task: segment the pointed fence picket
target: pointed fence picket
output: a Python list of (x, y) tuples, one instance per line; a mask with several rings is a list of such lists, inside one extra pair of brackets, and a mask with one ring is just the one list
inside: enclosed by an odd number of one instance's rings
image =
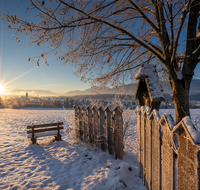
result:
[(165, 114), (160, 118), (159, 112), (157, 110), (153, 110), (150, 114), (150, 108), (142, 106), (136, 108), (137, 117), (138, 141), (138, 170), (141, 175), (144, 184), (148, 190), (184, 190), (189, 189), (196, 190), (200, 190), (200, 134), (193, 124), (188, 116), (183, 118), (176, 126), (171, 115), (169, 114)]
[(76, 136), (80, 139), (86, 142), (89, 142), (97, 147), (102, 149), (104, 151), (108, 150), (108, 151), (111, 155), (115, 155), (115, 158), (123, 159), (123, 121), (122, 112), (123, 112), (117, 105), (117, 107), (113, 109), (109, 107), (103, 108), (105, 107), (100, 107), (92, 106), (94, 107), (86, 106), (81, 106), (83, 107), (78, 106), (74, 106), (75, 116), (75, 124)]

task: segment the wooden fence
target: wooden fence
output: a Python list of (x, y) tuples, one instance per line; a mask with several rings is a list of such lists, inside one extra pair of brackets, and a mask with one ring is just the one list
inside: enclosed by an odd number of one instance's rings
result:
[(109, 107), (103, 108), (105, 107), (99, 107), (81, 106), (83, 107), (78, 106), (74, 106), (75, 114), (75, 123), (77, 138), (78, 138), (86, 142), (89, 142), (97, 147), (102, 149), (104, 151), (108, 150), (108, 151), (111, 155), (115, 155), (115, 158), (123, 159), (123, 125), (122, 110), (118, 107), (112, 109)]
[(158, 111), (154, 110), (150, 113), (150, 108), (142, 106), (136, 108), (137, 117), (138, 135), (138, 170), (141, 175), (143, 182), (148, 190), (175, 190), (173, 189), (182, 190), (200, 190), (200, 147), (200, 134), (193, 124), (188, 116), (182, 119), (176, 126), (170, 114), (164, 114), (161, 118)]

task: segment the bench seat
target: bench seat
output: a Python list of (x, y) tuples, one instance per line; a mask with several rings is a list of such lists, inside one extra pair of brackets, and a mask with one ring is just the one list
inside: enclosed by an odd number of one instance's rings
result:
[[(57, 132), (55, 131), (51, 131), (47, 132), (35, 133), (35, 135), (33, 136), (38, 137), (49, 136), (53, 135), (57, 135)], [(32, 134), (27, 134), (27, 138), (31, 138), (32, 136)], [(64, 131), (62, 130), (61, 129), (60, 134), (64, 134)]]

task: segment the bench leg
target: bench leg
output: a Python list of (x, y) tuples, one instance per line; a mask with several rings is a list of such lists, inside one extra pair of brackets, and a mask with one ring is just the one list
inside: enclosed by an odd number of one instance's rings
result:
[(57, 141), (61, 141), (62, 140), (61, 137), (63, 136), (59, 135), (55, 135), (55, 140)]
[(32, 144), (36, 144), (37, 139), (35, 138), (31, 138)]

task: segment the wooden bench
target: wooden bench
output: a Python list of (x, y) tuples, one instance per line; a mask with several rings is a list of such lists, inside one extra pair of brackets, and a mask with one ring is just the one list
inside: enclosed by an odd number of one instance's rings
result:
[[(30, 138), (31, 138), (32, 144), (36, 144), (37, 137), (49, 136), (53, 135), (55, 136), (55, 140), (60, 141), (61, 139), (61, 133), (63, 133), (63, 132), (59, 130), (63, 130), (63, 126), (59, 126), (64, 124), (62, 123), (64, 122), (56, 122), (58, 123), (53, 123), (41, 124), (37, 125), (27, 126), (27, 137)], [(55, 127), (52, 126), (57, 126)]]

